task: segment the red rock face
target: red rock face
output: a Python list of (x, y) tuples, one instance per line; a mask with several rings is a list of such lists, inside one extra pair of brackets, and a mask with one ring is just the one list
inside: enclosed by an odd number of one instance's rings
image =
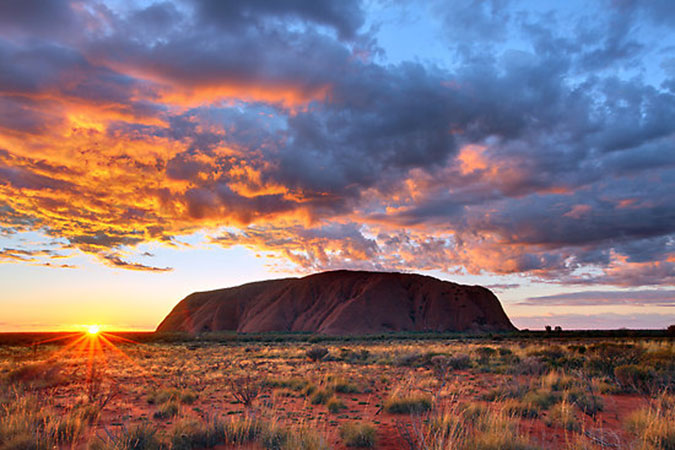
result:
[(516, 329), (505, 314), (498, 299), (490, 290), (480, 286), (467, 286), (415, 274), (351, 271), (342, 270), (315, 274), (307, 277), (265, 281), (214, 291), (193, 293), (180, 302), (157, 328), (158, 332), (183, 332), (196, 333), (209, 331), (268, 332), (292, 332), (301, 331), (332, 335), (358, 335), (405, 331), (508, 331)]

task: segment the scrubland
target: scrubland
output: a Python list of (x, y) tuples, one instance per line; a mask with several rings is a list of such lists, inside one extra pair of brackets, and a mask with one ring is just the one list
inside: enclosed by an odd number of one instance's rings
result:
[(326, 449), (333, 448), (472, 449), (600, 448), (675, 449), (675, 345), (671, 339), (570, 339), (454, 338), (401, 339), (255, 342), (215, 341), (159, 342), (134, 343), (108, 338), (116, 345), (101, 345), (98, 337), (84, 338), (77, 347), (64, 342), (0, 346), (0, 448), (5, 449), (178, 449), (205, 448)]

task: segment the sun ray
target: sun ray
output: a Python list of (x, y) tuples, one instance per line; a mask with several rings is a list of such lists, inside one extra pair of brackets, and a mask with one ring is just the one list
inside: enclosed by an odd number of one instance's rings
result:
[(137, 363), (130, 357), (120, 349), (106, 337), (108, 336), (107, 332), (105, 337), (101, 334), (100, 339), (104, 344), (108, 345), (111, 350), (119, 356), (120, 356), (125, 360), (129, 362), (132, 366), (140, 371), (142, 376), (144, 376), (148, 378), (157, 384), (161, 384), (150, 374), (148, 370), (144, 368)]
[(117, 335), (110, 333), (104, 332), (100, 332), (101, 336), (105, 336), (111, 340), (117, 340), (129, 343), (138, 344), (140, 344), (140, 342)]
[(80, 333), (74, 333), (63, 336), (60, 336), (52, 338), (46, 339), (32, 343), (31, 345), (33, 346), (37, 346), (42, 344), (64, 340), (80, 335)]

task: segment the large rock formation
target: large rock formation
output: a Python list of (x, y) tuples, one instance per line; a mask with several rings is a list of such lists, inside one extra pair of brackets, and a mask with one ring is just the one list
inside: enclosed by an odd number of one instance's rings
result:
[(157, 328), (158, 333), (179, 331), (192, 333), (231, 330), (241, 332), (289, 332), (302, 331), (333, 335), (356, 334), (369, 334), (399, 331), (504, 331), (516, 330), (504, 312), (499, 301), (491, 291), (481, 286), (467, 286), (415, 274), (351, 271), (342, 270), (315, 274), (302, 278), (291, 278), (258, 282), (213, 291), (193, 293), (178, 303)]

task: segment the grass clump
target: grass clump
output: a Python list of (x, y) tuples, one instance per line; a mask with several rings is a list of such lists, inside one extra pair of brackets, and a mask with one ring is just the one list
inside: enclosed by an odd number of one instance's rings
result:
[(264, 384), (265, 386), (273, 389), (276, 388), (289, 389), (296, 392), (301, 392), (311, 384), (311, 382), (307, 380), (300, 378), (282, 378), (278, 379), (270, 378), (265, 381)]
[(577, 417), (577, 415), (573, 405), (564, 400), (562, 402), (556, 405), (551, 408), (545, 422), (549, 426), (557, 426), (569, 431), (577, 432), (581, 431), (581, 424)]
[(538, 390), (527, 392), (523, 398), (523, 402), (531, 405), (535, 408), (539, 410), (547, 410), (552, 406), (557, 403), (562, 399), (562, 395), (548, 391), (544, 389), (538, 389)]
[(311, 403), (315, 405), (322, 404), (326, 404), (334, 395), (332, 391), (328, 389), (320, 389), (311, 394), (310, 399)]
[(393, 414), (418, 414), (430, 410), (432, 406), (432, 401), (430, 397), (423, 395), (414, 395), (411, 394), (403, 396), (394, 395), (388, 398), (384, 403), (383, 407), (386, 412)]
[(344, 409), (346, 409), (345, 405), (341, 400), (334, 396), (334, 397), (330, 398), (326, 404), (328, 411), (332, 413), (338, 413)]
[(347, 447), (374, 447), (376, 443), (376, 429), (370, 424), (345, 423), (340, 430), (340, 435)]
[(225, 440), (227, 445), (240, 445), (249, 443), (255, 441), (261, 434), (263, 430), (263, 426), (260, 421), (246, 417), (248, 418), (236, 418), (226, 422), (224, 426)]
[(670, 450), (675, 449), (675, 412), (675, 397), (663, 394), (648, 407), (635, 411), (628, 419), (626, 423), (627, 429), (637, 435), (639, 448), (650, 449), (659, 449)]
[(212, 421), (206, 422), (188, 419), (184, 419), (173, 426), (169, 433), (169, 439), (172, 450), (187, 450), (195, 448), (210, 448), (222, 443), (226, 442), (226, 434), (224, 424), (218, 421)]
[(529, 450), (535, 448), (524, 433), (519, 428), (519, 418), (510, 412), (507, 407), (493, 407), (489, 408), (479, 404), (467, 404), (462, 406), (458, 405), (451, 406), (441, 414), (423, 421), (414, 427), (417, 432), (412, 435), (410, 440), (411, 448), (438, 449), (487, 450)]
[(157, 419), (166, 419), (171, 418), (177, 415), (180, 408), (180, 404), (175, 400), (171, 400), (171, 401), (164, 403), (160, 406), (159, 410), (154, 413), (153, 417)]
[(158, 450), (163, 447), (157, 436), (157, 431), (151, 424), (145, 423), (130, 429), (124, 428), (116, 432), (109, 432), (105, 439), (99, 437), (91, 443), (89, 447), (93, 450)]
[(32, 395), (17, 395), (12, 401), (0, 406), (0, 448), (5, 449), (48, 449), (65, 446), (70, 446), (83, 436), (87, 423), (78, 409), (73, 409), (66, 414), (53, 410), (50, 406), (40, 402)]
[(540, 409), (530, 403), (525, 402), (514, 399), (508, 399), (501, 403), (502, 407), (508, 413), (514, 416), (517, 416), (525, 418), (535, 418), (539, 416)]
[(331, 386), (334, 391), (338, 393), (361, 393), (359, 386), (347, 380), (341, 379), (337, 379), (331, 383)]
[(60, 385), (66, 383), (66, 379), (62, 372), (63, 368), (60, 364), (50, 361), (43, 361), (45, 362), (27, 363), (23, 364), (10, 370), (5, 377), (6, 384), (19, 384), (25, 387), (36, 389), (46, 388)]
[(536, 448), (522, 432), (518, 429), (518, 418), (503, 409), (488, 409), (487, 413), (479, 417), (474, 426), (473, 434), (462, 447), (464, 448), (478, 450), (530, 450)]
[(195, 402), (198, 397), (196, 393), (190, 390), (182, 390), (174, 388), (164, 389), (153, 391), (146, 397), (147, 403), (155, 405), (161, 405), (170, 401), (178, 401), (184, 404), (191, 404)]
[(316, 432), (308, 428), (301, 428), (295, 429), (290, 433), (285, 444), (285, 448), (292, 450), (328, 450), (330, 448), (322, 437)]

